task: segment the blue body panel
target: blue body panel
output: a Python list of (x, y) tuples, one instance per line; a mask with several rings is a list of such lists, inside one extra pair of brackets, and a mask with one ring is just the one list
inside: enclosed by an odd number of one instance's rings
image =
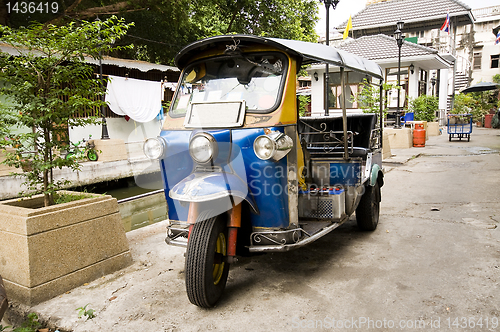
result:
[(360, 181), (361, 164), (353, 162), (345, 163), (347, 162), (331, 162), (330, 165), (330, 185), (335, 186), (339, 185), (345, 187), (358, 185)]
[(167, 147), (165, 157), (160, 160), (161, 169), (168, 209), (169, 218), (175, 220), (187, 220), (188, 210), (189, 205), (172, 199), (170, 198), (168, 193), (173, 186), (192, 173), (194, 164), (188, 150), (188, 146), (192, 131), (162, 131), (160, 135), (165, 139)]
[[(260, 212), (259, 215), (252, 214), (251, 218), (253, 227), (271, 227), (284, 228), (289, 226), (288, 200), (287, 183), (287, 158), (285, 157), (278, 161), (262, 160), (257, 157), (253, 149), (253, 143), (256, 137), (265, 134), (263, 129), (247, 129), (233, 130), (233, 147), (239, 147), (243, 158), (247, 182)], [(284, 127), (274, 127), (269, 129), (282, 132), (284, 131)]]
[[(216, 196), (217, 192), (236, 190), (240, 196), (244, 194), (245, 185), (247, 198), (259, 213), (251, 213), (251, 224), (255, 227), (286, 228), (289, 224), (287, 185), (287, 157), (283, 158), (277, 162), (268, 160), (264, 161), (258, 158), (253, 149), (253, 143), (256, 137), (265, 133), (263, 128), (249, 129), (206, 130), (216, 138), (219, 149), (219, 153), (213, 165), (221, 168), (223, 172), (202, 172), (198, 171), (194, 174), (194, 163), (189, 153), (189, 142), (191, 137), (200, 130), (190, 131), (162, 131), (161, 135), (167, 142), (165, 158), (160, 161), (168, 207), (169, 218), (173, 220), (181, 220), (186, 221), (189, 207), (188, 201), (206, 200), (202, 197)], [(175, 189), (173, 195), (187, 193), (185, 202), (181, 202), (170, 197), (171, 189)], [(283, 127), (268, 128), (283, 132)], [(187, 190), (190, 184), (196, 185)]]

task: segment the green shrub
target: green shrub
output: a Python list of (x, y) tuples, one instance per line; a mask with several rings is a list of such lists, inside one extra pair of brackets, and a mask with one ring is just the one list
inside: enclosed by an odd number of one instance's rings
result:
[(414, 99), (410, 100), (410, 105), (409, 109), (414, 113), (414, 120), (418, 121), (422, 121), (433, 122), (435, 119), (435, 114), (439, 107), (439, 102), (438, 98), (434, 96), (425, 95), (421, 95)]
[[(362, 109), (364, 113), (380, 113), (380, 86), (370, 83), (364, 78), (362, 87), (359, 93), (350, 100), (354, 102), (358, 102), (358, 107)], [(387, 92), (393, 89), (397, 89), (396, 85), (389, 83), (382, 83), (382, 110), (385, 118), (387, 114), (388, 107)]]
[(299, 116), (304, 116), (306, 115), (307, 107), (311, 100), (311, 96), (300, 95), (298, 96), (299, 110)]
[(484, 91), (486, 92), (481, 92), (465, 94), (462, 93), (455, 96), (454, 105), (454, 109), (449, 113), (456, 114), (472, 114), (474, 122), (482, 121), (484, 115), (488, 114), (490, 109), (495, 105), (491, 103), (491, 91)]

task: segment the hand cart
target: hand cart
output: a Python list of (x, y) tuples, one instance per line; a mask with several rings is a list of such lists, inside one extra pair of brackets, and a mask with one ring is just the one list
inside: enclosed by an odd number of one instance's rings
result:
[(472, 131), (472, 114), (449, 114), (447, 121), (447, 130), (449, 137), (450, 142), (454, 137), (460, 140), (467, 138), (467, 141), (470, 141), (470, 135)]

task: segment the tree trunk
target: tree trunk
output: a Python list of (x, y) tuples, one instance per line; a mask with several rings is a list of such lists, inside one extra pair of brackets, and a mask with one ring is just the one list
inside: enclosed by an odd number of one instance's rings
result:
[[(50, 181), (49, 183), (50, 169), (43, 169), (43, 182), (44, 202), (44, 206), (49, 206), (54, 204), (53, 195), (47, 192), (49, 187)], [(49, 147), (50, 139), (50, 123), (48, 127), (44, 128), (43, 133), (44, 131), (44, 135), (45, 145), (43, 151), (43, 155), (44, 163), (48, 163), (52, 164), (50, 157), (50, 145)]]

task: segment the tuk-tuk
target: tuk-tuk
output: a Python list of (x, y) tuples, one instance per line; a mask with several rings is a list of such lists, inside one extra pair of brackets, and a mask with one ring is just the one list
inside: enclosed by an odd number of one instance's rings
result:
[(382, 161), (382, 114), (346, 114), (346, 98), (343, 92), (342, 116), (299, 117), (296, 89), (297, 74), (303, 65), (322, 63), (334, 65), (340, 72), (344, 89), (346, 73), (353, 71), (382, 80), (381, 68), (373, 62), (325, 45), (290, 40), (243, 35), (213, 37), (192, 43), (177, 54), (175, 64), (183, 70), (159, 137), (146, 139), (143, 150), (148, 157), (159, 161), (168, 208), (167, 244), (187, 247), (185, 255), (185, 280), (189, 300), (199, 307), (212, 307), (220, 299), (226, 284), (230, 264), (235, 262), (237, 255), (264, 252), (281, 252), (299, 248), (320, 238), (345, 222), (355, 212), (359, 228), (372, 231), (377, 227), (383, 182)]

